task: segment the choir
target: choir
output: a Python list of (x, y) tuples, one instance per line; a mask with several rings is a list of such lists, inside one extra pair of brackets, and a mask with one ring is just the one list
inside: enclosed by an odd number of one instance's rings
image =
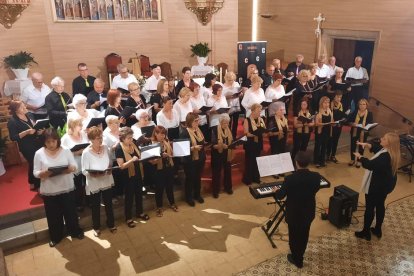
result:
[[(367, 141), (368, 131), (365, 127), (373, 122), (372, 114), (368, 109), (368, 103), (361, 93), (367, 79), (366, 71), (358, 75), (360, 58), (356, 59), (356, 66), (349, 75), (351, 82), (343, 79), (344, 70), (334, 64), (324, 65), (324, 58), (308, 67), (303, 64), (303, 56), (298, 55), (297, 61), (289, 65), (286, 77), (279, 64), (269, 66), (265, 77), (267, 90), (263, 90), (263, 78), (259, 76), (256, 65), (249, 64), (246, 79), (239, 78), (241, 85), (236, 80), (236, 73), (226, 72), (224, 84), (219, 83), (213, 73), (207, 74), (202, 87), (191, 79), (189, 66), (182, 69), (183, 78), (173, 90), (170, 81), (159, 75), (151, 80), (151, 87), (156, 89), (141, 91), (141, 85), (134, 81), (122, 83), (123, 87), (103, 92), (103, 81), (95, 78), (91, 94), (76, 93), (72, 100), (64, 90), (64, 81), (57, 76), (52, 81), (53, 90), (46, 96), (45, 103), (51, 125), (55, 128), (68, 129), (61, 139), (54, 129), (35, 129), (35, 123), (22, 102), (12, 101), (10, 107), (13, 117), (8, 123), (11, 138), (19, 143), (20, 150), (29, 162), (29, 183), (38, 187), (40, 178), (40, 193), (45, 197), (45, 207), (49, 226), (51, 247), (62, 239), (63, 216), (70, 234), (79, 238), (83, 235), (77, 221), (76, 206), (80, 212), (87, 203), (92, 208), (92, 222), (95, 235), (100, 236), (100, 204), (102, 200), (105, 206), (107, 228), (112, 232), (116, 231), (112, 207), (124, 195), (125, 220), (128, 227), (132, 228), (136, 226), (134, 218), (148, 220), (149, 216), (143, 212), (143, 195), (146, 187), (154, 188), (158, 217), (163, 215), (163, 194), (165, 190), (171, 210), (178, 212), (173, 193), (174, 183), (179, 184), (178, 171), (182, 166), (185, 174), (185, 200), (191, 206), (204, 202), (201, 192), (201, 177), (206, 161), (206, 154), (211, 153), (212, 182), (211, 189), (214, 198), (218, 198), (222, 186), (227, 194), (233, 194), (231, 166), (239, 125), (243, 126), (240, 134), (245, 136), (244, 148), (245, 166), (242, 181), (247, 185), (261, 182), (256, 158), (262, 155), (264, 138), (269, 138), (270, 154), (278, 154), (288, 151), (288, 133), (293, 132), (292, 160), (301, 151), (306, 151), (312, 134), (315, 138), (314, 163), (318, 168), (326, 166), (326, 162), (338, 163), (336, 152), (344, 123), (351, 126), (351, 157), (350, 166), (360, 167), (360, 163), (355, 159), (355, 152), (364, 153), (360, 144)], [(184, 138), (190, 142), (190, 155), (183, 157), (174, 157), (171, 142)], [(141, 160), (143, 147), (153, 144), (160, 144), (161, 154), (158, 159)], [(287, 109), (293, 97), (293, 124), (289, 126)], [(67, 165), (65, 169), (55, 175), (48, 169), (57, 165)], [(100, 117), (106, 117), (102, 122), (93, 120)], [(356, 86), (358, 95), (351, 94)], [(245, 116), (241, 125), (238, 118)], [(43, 135), (44, 147), (40, 142)]]

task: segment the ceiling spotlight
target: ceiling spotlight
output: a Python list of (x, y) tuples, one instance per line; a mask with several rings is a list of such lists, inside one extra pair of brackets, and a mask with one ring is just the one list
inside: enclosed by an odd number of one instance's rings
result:
[(261, 14), (259, 15), (263, 18), (270, 19), (275, 16), (273, 15), (275, 14), (268, 14), (264, 13), (266, 14)]

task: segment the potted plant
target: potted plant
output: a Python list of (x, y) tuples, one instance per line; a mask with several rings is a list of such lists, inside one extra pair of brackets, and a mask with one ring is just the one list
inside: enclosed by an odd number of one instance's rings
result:
[(204, 42), (205, 43), (200, 42), (199, 43), (192, 45), (190, 45), (192, 54), (191, 57), (197, 56), (197, 60), (199, 65), (202, 66), (206, 63), (208, 59), (208, 55), (212, 50), (209, 48), (208, 43)]
[(33, 64), (38, 64), (34, 59), (34, 58), (31, 53), (25, 52), (27, 51), (21, 51), (3, 58), (3, 64), (4, 62), (6, 68), (10, 68), (14, 73), (16, 77), (17, 80), (27, 79), (28, 73), (28, 66), (32, 65)]
[(6, 144), (8, 137), (7, 136), (3, 138), (0, 130), (0, 176), (5, 174), (6, 171), (4, 165), (2, 158), (4, 157), (7, 145)]

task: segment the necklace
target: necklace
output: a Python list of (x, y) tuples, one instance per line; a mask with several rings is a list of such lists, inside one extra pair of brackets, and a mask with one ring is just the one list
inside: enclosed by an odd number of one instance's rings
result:
[(91, 147), (94, 153), (95, 153), (99, 155), (103, 153), (102, 146), (99, 146), (99, 148), (97, 151), (92, 145)]

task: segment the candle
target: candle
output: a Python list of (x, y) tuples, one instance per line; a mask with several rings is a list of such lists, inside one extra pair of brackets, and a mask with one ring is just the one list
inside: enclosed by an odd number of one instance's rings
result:
[(222, 84), (222, 67), (220, 67), (220, 81)]

